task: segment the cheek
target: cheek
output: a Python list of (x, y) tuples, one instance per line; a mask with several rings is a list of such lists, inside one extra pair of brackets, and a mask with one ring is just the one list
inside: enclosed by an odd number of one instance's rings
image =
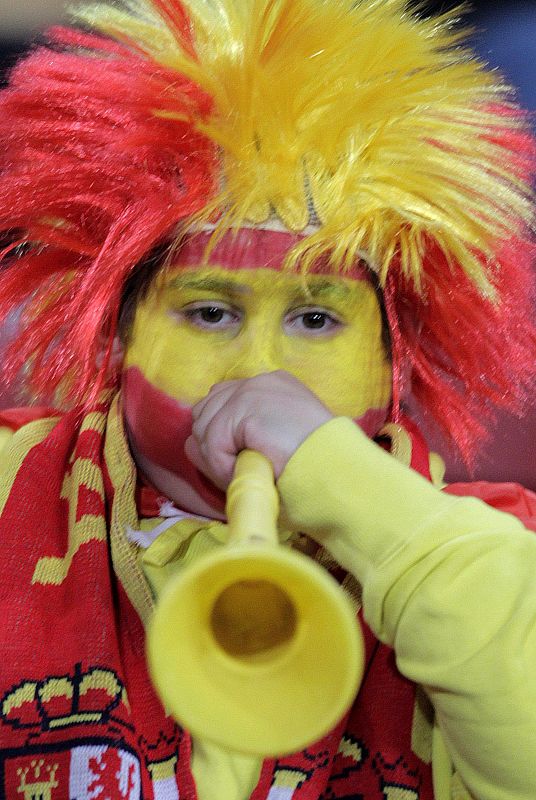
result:
[(223, 368), (220, 348), (211, 347), (209, 342), (201, 337), (174, 325), (166, 315), (153, 312), (146, 317), (141, 313), (137, 319), (137, 325), (125, 358), (125, 369), (136, 368), (152, 386), (160, 390), (163, 394), (178, 399), (183, 406), (191, 406), (207, 394), (212, 384), (219, 381), (219, 374)]
[[(122, 382), (124, 411), (129, 431), (136, 445), (145, 456), (159, 465), (170, 469), (181, 457), (176, 443), (183, 443), (191, 433), (192, 423), (191, 411), (150, 383), (138, 368), (130, 367), (124, 372)], [(164, 427), (167, 435), (161, 435)]]
[(347, 341), (345, 346), (336, 352), (333, 360), (334, 378), (334, 384), (333, 388), (336, 393), (336, 399), (340, 406), (340, 412), (355, 417), (370, 409), (383, 408), (390, 403), (392, 378), (391, 367), (385, 356), (383, 348), (380, 342), (371, 341), (367, 338), (356, 337), (355, 341)]
[(304, 347), (294, 354), (290, 371), (313, 391), (334, 414), (358, 418), (368, 411), (373, 409), (384, 411), (389, 404), (391, 393), (391, 369), (380, 342), (376, 347), (373, 341), (361, 337), (353, 331), (349, 331), (345, 336), (313, 347)]
[(364, 281), (350, 285), (350, 294), (345, 303), (343, 317), (346, 321), (346, 325), (331, 337), (312, 340), (291, 340), (289, 347), (293, 348), (291, 372), (316, 393), (332, 413), (360, 420), (366, 415), (372, 421), (364, 425), (367, 433), (375, 433), (378, 429), (377, 421), (384, 422), (391, 398), (392, 378), (391, 366), (386, 356), (382, 335), (382, 321), (380, 308), (374, 289)]
[(215, 508), (223, 509), (225, 501), (225, 495), (194, 467), (185, 455), (184, 445), (192, 430), (192, 417), (190, 408), (186, 407), (151, 384), (137, 367), (130, 367), (124, 372), (122, 381), (124, 414), (130, 438), (137, 450), (153, 463), (185, 479), (205, 501)]

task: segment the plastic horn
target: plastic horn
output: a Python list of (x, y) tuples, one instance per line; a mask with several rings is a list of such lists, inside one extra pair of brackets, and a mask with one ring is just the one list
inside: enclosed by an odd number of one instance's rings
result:
[(167, 710), (195, 736), (206, 739), (234, 751), (271, 758), (300, 750), (327, 734), (343, 716), (355, 696), (363, 671), (363, 642), (353, 607), (338, 584), (324, 569), (304, 555), (279, 545), (276, 525), (279, 502), (270, 461), (255, 451), (243, 451), (238, 457), (233, 480), (227, 492), (228, 545), (201, 558), (168, 584), (157, 606), (148, 633), (148, 659), (153, 681)]

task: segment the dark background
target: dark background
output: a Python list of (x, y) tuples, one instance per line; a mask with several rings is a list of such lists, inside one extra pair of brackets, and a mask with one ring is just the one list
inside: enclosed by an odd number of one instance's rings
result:
[[(473, 40), (477, 49), (491, 65), (498, 66), (520, 89), (520, 96), (525, 105), (536, 108), (536, 91), (534, 87), (536, 71), (536, 0), (473, 0), (468, 11), (464, 16), (467, 24), (475, 29)], [(63, 0), (0, 0), (0, 70), (5, 70), (25, 48), (29, 39), (35, 36), (49, 24), (53, 24), (65, 18), (63, 9), (67, 2)], [(413, 3), (422, 7), (425, 13), (437, 13), (456, 6), (460, 3), (443, 1), (438, 2)]]
[[(498, 68), (517, 89), (521, 105), (536, 112), (536, 1), (477, 0), (465, 16), (465, 23), (473, 28), (472, 39), (475, 48), (491, 67)], [(489, 444), (484, 449), (472, 477), (483, 479), (505, 481), (518, 481), (536, 490), (536, 403), (522, 420), (502, 416)], [(0, 0), (0, 81), (17, 58), (47, 25), (62, 21), (63, 0)], [(436, 13), (454, 7), (455, 2), (425, 2), (423, 11)], [(462, 465), (451, 462), (447, 473), (451, 480), (467, 477)], [(15, 403), (16, 398), (0, 386), (0, 407)], [(13, 321), (0, 332), (0, 342), (8, 336), (15, 323)], [(441, 444), (436, 442), (437, 449), (442, 450)]]

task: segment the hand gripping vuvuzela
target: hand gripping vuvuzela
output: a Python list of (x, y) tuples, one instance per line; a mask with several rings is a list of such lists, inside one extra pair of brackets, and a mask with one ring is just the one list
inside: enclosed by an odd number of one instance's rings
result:
[(310, 558), (279, 545), (276, 523), (280, 504), (269, 460), (255, 451), (241, 451), (227, 495), (228, 543), (224, 547), (201, 558), (170, 582), (158, 603), (148, 633), (148, 657), (152, 678), (167, 710), (193, 734), (239, 752), (268, 757), (296, 752), (319, 739), (335, 726), (354, 699), (363, 671), (363, 650), (361, 634), (351, 603), (335, 580)]

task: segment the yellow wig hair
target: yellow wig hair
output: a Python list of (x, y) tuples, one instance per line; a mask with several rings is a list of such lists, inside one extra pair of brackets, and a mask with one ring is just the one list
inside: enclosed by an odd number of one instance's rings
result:
[[(205, 209), (204, 220), (220, 212), (220, 229), (264, 222), (275, 216), (290, 230), (302, 231), (312, 222), (320, 225), (289, 257), (305, 266), (327, 251), (335, 270), (345, 270), (363, 250), (384, 284), (394, 255), (398, 253), (403, 273), (421, 291), (424, 252), (430, 236), (449, 260), (454, 259), (481, 291), (493, 295), (493, 262), (498, 240), (521, 233), (532, 217), (522, 166), (505, 160), (501, 133), (525, 125), (508, 99), (509, 90), (465, 50), (461, 33), (454, 28), (458, 13), (452, 11), (430, 20), (407, 10), (405, 0), (184, 0), (182, 6), (189, 21), (189, 31), (176, 25), (179, 3), (173, 0), (125, 0), (121, 7), (99, 4), (77, 11), (78, 19), (137, 49), (155, 61), (193, 79), (214, 100), (212, 115), (197, 121), (198, 130), (216, 143), (221, 153), (220, 191)], [(154, 115), (167, 114), (155, 104)]]

